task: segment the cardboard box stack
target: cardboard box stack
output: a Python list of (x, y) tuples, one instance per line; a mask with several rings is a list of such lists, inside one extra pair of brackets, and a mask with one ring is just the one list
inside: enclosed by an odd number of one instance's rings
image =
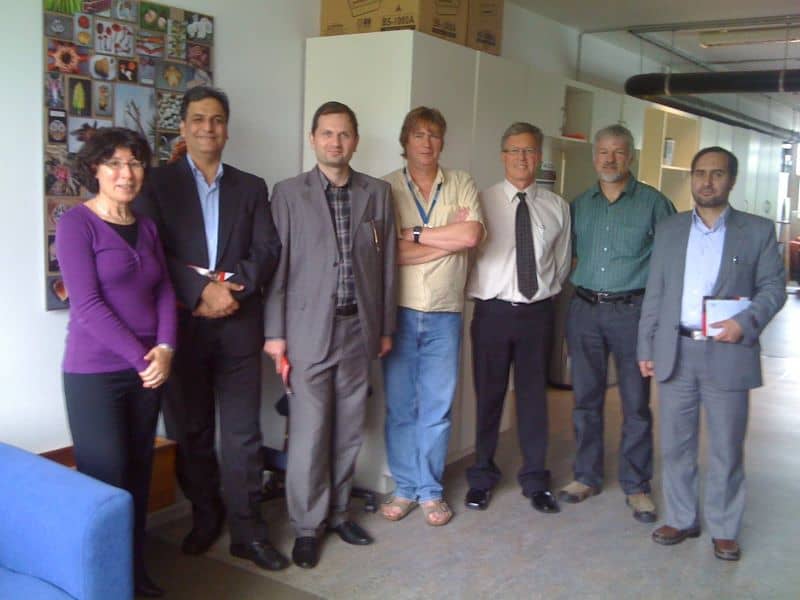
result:
[(321, 21), (321, 36), (409, 29), (416, 30), (464, 45), (466, 41), (469, 0), (322, 0)]

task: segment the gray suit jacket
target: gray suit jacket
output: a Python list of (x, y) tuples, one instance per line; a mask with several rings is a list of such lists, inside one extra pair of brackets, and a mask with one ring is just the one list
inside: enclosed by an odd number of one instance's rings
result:
[[(734, 296), (750, 297), (752, 305), (734, 317), (743, 330), (743, 339), (736, 344), (706, 341), (708, 377), (720, 389), (732, 391), (750, 389), (762, 385), (759, 334), (782, 306), (786, 300), (784, 265), (778, 250), (773, 223), (764, 218), (731, 209), (728, 217), (719, 274), (712, 295), (721, 297)], [(657, 381), (666, 381), (673, 375), (677, 360), (680, 317), (686, 256), (692, 212), (688, 211), (666, 218), (657, 227), (648, 280), (638, 332), (637, 356), (639, 360), (653, 360)]]
[[(335, 310), (339, 253), (332, 218), (317, 168), (274, 185), (271, 207), (278, 234), (284, 249), (267, 294), (265, 309), (265, 334), (267, 338), (286, 338), (288, 359), (312, 363), (322, 361), (330, 350)], [(390, 186), (386, 182), (352, 171), (350, 196), (352, 257), (358, 313), (368, 356), (377, 357), (380, 337), (391, 335), (394, 330), (396, 315), (395, 280), (396, 270), (396, 236)]]

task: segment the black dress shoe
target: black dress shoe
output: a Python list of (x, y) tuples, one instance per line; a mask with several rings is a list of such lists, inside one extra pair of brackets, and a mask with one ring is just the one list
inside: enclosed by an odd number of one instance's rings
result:
[(329, 530), (337, 533), (344, 542), (354, 545), (368, 545), (373, 543), (374, 539), (361, 527), (353, 521), (347, 520), (334, 527), (329, 527)]
[(319, 560), (319, 540), (314, 537), (298, 537), (295, 541), (292, 553), (292, 560), (298, 567), (310, 569), (315, 567)]
[(225, 520), (225, 514), (223, 509), (210, 524), (199, 525), (200, 520), (195, 518), (195, 523), (192, 529), (184, 539), (182, 545), (182, 550), (184, 554), (191, 555), (199, 555), (205, 553), (217, 540), (221, 536)]
[(261, 568), (266, 570), (275, 571), (284, 569), (289, 566), (289, 560), (271, 545), (267, 540), (263, 541), (254, 541), (247, 544), (232, 544), (230, 547), (230, 554), (237, 557), (249, 560)]
[(477, 488), (470, 488), (467, 493), (465, 499), (465, 507), (475, 510), (487, 510), (491, 496), (491, 491)]
[(560, 512), (560, 508), (554, 495), (548, 490), (534, 492), (530, 495), (532, 507), (540, 512), (551, 514)]
[(134, 589), (136, 597), (155, 598), (162, 597), (165, 593), (165, 591), (157, 585), (146, 575), (141, 576), (136, 578)]

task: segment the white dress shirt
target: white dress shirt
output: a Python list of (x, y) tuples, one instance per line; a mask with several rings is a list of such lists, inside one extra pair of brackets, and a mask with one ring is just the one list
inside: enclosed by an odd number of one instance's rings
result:
[[(471, 272), (467, 288), (467, 296), (481, 300), (496, 299), (518, 303), (528, 303), (540, 301), (558, 294), (570, 271), (571, 261), (570, 241), (571, 237), (569, 205), (557, 194), (539, 187), (534, 183), (524, 190), (519, 190), (505, 179), (479, 194), (487, 232), (485, 240), (478, 250), (476, 261)], [(531, 218), (537, 270), (538, 290), (531, 300), (527, 298), (518, 290), (516, 259), (515, 222), (518, 199), (517, 192), (525, 192), (527, 204)]]

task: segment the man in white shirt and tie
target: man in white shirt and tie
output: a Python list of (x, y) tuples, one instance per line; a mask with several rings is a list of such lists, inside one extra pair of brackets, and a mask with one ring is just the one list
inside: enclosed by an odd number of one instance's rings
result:
[(559, 513), (558, 504), (550, 491), (550, 474), (545, 465), (548, 435), (546, 376), (554, 313), (552, 298), (559, 293), (571, 266), (569, 206), (561, 197), (538, 186), (534, 180), (542, 157), (542, 131), (529, 123), (517, 122), (508, 127), (501, 139), (501, 157), (504, 163), (505, 179), (481, 193), (480, 198), (485, 217), (487, 237), (480, 249), (467, 286), (467, 294), (476, 302), (471, 330), (474, 381), (477, 399), (476, 450), (475, 462), (467, 471), (469, 489), (464, 503), (469, 508), (482, 510), (488, 507), (492, 490), (502, 476), (494, 461), (510, 366), (514, 364), (517, 428), (523, 463), (517, 477), (523, 492), (538, 512)]

